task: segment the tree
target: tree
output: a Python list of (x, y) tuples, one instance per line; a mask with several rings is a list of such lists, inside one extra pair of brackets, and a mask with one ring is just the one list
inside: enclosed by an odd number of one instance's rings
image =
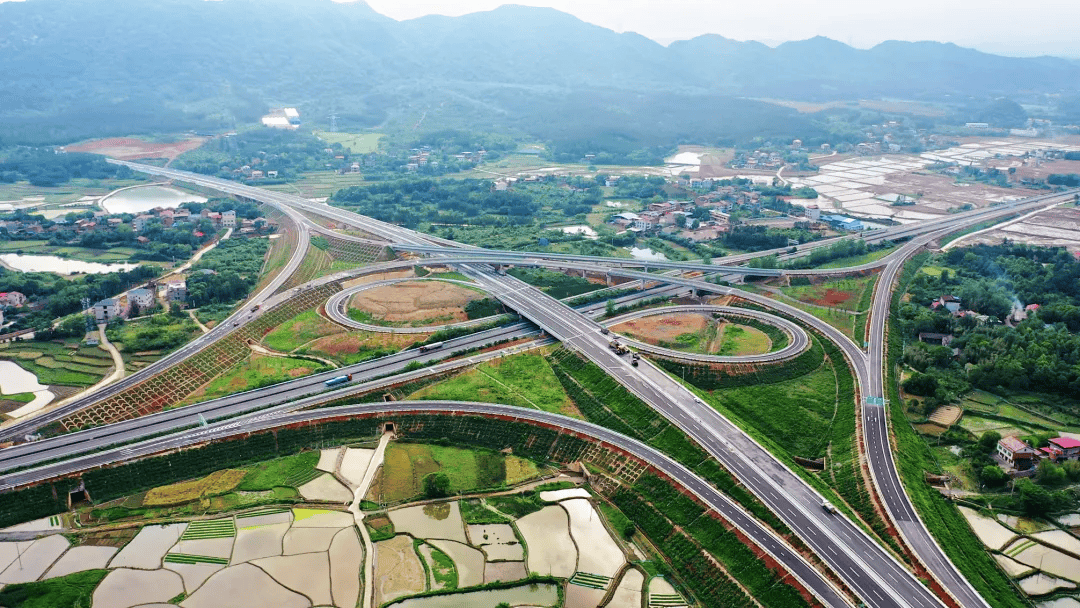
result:
[(448, 476), (443, 473), (438, 472), (430, 474), (423, 478), (424, 494), (426, 498), (441, 498), (449, 496), (450, 490), (450, 482)]
[(1019, 479), (1015, 485), (1017, 494), (1019, 497), (1020, 505), (1024, 512), (1030, 515), (1042, 515), (1053, 510), (1054, 502), (1054, 498), (1049, 491), (1044, 488), (1037, 485), (1029, 479)]
[(685, 228), (687, 224), (687, 219), (686, 215), (681, 214), (677, 214), (675, 217), (675, 223), (677, 227), (681, 228)]
[(996, 431), (986, 431), (980, 438), (978, 443), (983, 450), (987, 452), (994, 450), (1001, 437), (1000, 433)]
[(979, 475), (981, 481), (987, 488), (997, 488), (1003, 486), (1009, 478), (1007, 474), (997, 465), (989, 465), (982, 468)]
[(609, 317), (613, 316), (615, 312), (615, 305), (614, 300), (608, 299), (605, 306), (605, 316)]
[(1038, 482), (1046, 486), (1053, 487), (1064, 485), (1067, 479), (1067, 473), (1063, 468), (1054, 464), (1049, 460), (1044, 460), (1039, 463), (1035, 477)]

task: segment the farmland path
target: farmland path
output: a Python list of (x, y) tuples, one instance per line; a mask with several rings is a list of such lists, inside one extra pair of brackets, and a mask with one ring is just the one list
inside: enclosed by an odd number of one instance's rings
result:
[(197, 325), (200, 329), (203, 334), (209, 333), (210, 329), (199, 320), (196, 314), (194, 309), (188, 309), (187, 312), (190, 317)]
[[(360, 507), (362, 499), (367, 493), (376, 472), (383, 462), (386, 448), (390, 440), (393, 436), (393, 432), (386, 432), (382, 436), (377, 447), (368, 464), (365, 473), (361, 482), (354, 492), (354, 499), (348, 510), (353, 514), (355, 523), (360, 532), (364, 548), (364, 572), (363, 599), (362, 608), (373, 608), (374, 590), (374, 548), (371, 538), (363, 521), (364, 515)], [(337, 465), (340, 469), (340, 458)], [(335, 472), (340, 474), (340, 470)]]
[(117, 381), (125, 377), (125, 365), (121, 355), (114, 345), (108, 341), (105, 330), (106, 324), (99, 324), (98, 329), (100, 346), (109, 352), (112, 358), (114, 369), (113, 373), (99, 384), (104, 385)]

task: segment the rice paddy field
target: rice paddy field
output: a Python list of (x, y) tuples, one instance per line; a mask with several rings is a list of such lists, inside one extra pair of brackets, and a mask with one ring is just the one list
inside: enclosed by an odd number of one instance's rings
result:
[(0, 358), (16, 362), (19, 366), (37, 375), (40, 384), (76, 387), (88, 387), (100, 381), (112, 368), (112, 360), (109, 354), (104, 350), (75, 341), (63, 342), (14, 342), (0, 344)]
[[(24, 606), (159, 606), (174, 604), (190, 608), (234, 608), (262, 606), (355, 608), (364, 596), (362, 577), (365, 560), (373, 557), (372, 591), (375, 606), (427, 608), (454, 607), (473, 602), (577, 608), (594, 608), (611, 592), (617, 607), (642, 606), (653, 574), (632, 562), (639, 551), (614, 532), (606, 514), (613, 511), (584, 488), (565, 482), (484, 494), (466, 501), (453, 497), (368, 512), (303, 503), (303, 492), (272, 496), (269, 489), (301, 489), (322, 478), (358, 479), (359, 470), (378, 462), (378, 450), (341, 447), (300, 453), (242, 468), (220, 470), (204, 477), (153, 488), (140, 494), (80, 510), (81, 528), (65, 530), (58, 517), (48, 522), (58, 532), (25, 542), (0, 542), (0, 605), (23, 606), (5, 599), (32, 596), (43, 602)], [(537, 464), (508, 455), (443, 446), (390, 442), (385, 451), (383, 469), (400, 466), (398, 454), (406, 454), (415, 471), (437, 470), (448, 475), (456, 488), (505, 485), (511, 468), (520, 482), (539, 477)], [(207, 505), (209, 495), (264, 495), (271, 502), (218, 510)], [(501, 523), (473, 524), (477, 507), (501, 518)], [(369, 530), (380, 530), (367, 549), (357, 525), (362, 515)], [(109, 532), (119, 524), (129, 533), (117, 536)]]

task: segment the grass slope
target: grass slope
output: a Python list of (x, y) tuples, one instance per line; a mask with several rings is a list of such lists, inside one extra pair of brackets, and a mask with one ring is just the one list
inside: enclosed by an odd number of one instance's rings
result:
[(424, 388), (411, 395), (407, 399), (476, 401), (507, 404), (577, 417), (581, 417), (556, 378), (546, 359), (540, 355), (524, 353), (487, 362), (447, 380)]

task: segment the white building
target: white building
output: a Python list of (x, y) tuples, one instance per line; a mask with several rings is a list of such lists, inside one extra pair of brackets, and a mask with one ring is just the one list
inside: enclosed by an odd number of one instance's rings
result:
[(236, 225), (236, 212), (232, 210), (221, 212), (221, 226), (225, 228), (234, 228)]
[(137, 288), (128, 292), (128, 300), (129, 304), (144, 309), (153, 306), (155, 298), (155, 294), (152, 290), (144, 288)]
[(185, 302), (187, 297), (186, 283), (182, 281), (168, 283), (166, 287), (166, 297), (169, 302)]
[(119, 301), (113, 298), (109, 298), (97, 302), (93, 307), (93, 312), (95, 319), (98, 323), (108, 323), (121, 316), (121, 310)]

